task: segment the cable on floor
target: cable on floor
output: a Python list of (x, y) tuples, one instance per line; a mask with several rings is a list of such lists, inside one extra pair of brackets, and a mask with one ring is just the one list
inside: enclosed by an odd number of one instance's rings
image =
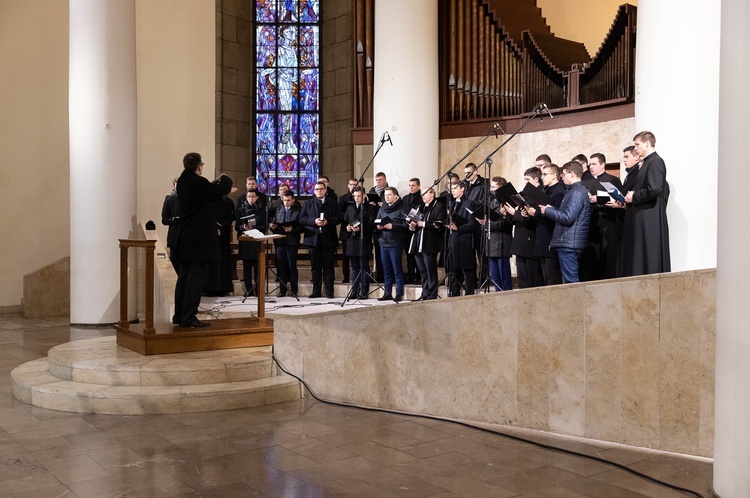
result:
[(644, 479), (668, 488), (690, 494), (698, 498), (706, 498), (705, 496), (693, 490), (685, 488), (663, 481), (621, 464), (607, 459), (558, 447), (496, 430), (470, 424), (470, 423), (423, 414), (419, 414), (387, 409), (364, 406), (326, 400), (318, 397), (309, 385), (301, 378), (285, 369), (275, 355), (275, 351), (272, 347), (272, 358), (280, 370), (286, 374), (296, 379), (304, 386), (314, 399), (322, 403), (349, 408), (356, 408), (376, 412), (403, 415), (437, 421), (448, 422), (461, 426), (501, 436), (543, 448), (585, 458), (616, 467)]

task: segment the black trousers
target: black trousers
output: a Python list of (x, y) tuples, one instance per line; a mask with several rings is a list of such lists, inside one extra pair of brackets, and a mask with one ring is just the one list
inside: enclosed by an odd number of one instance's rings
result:
[(196, 316), (200, 302), (202, 290), (208, 277), (211, 263), (207, 262), (183, 262), (179, 264), (179, 270), (178, 277), (175, 289), (175, 313), (173, 318), (173, 322), (178, 322), (184, 326), (193, 322), (197, 319)]
[(516, 264), (519, 287), (522, 288), (538, 287), (544, 285), (544, 281), (542, 273), (540, 259), (534, 258), (529, 258), (516, 255)]
[(373, 234), (373, 240), (375, 257), (376, 269), (376, 277), (377, 282), (382, 283), (384, 282), (384, 272), (380, 250), (380, 240), (379, 233), (376, 238), (376, 234)]
[(326, 295), (333, 295), (334, 291), (334, 273), (335, 247), (310, 247), (309, 250), (311, 265), (311, 269), (313, 284), (313, 294), (321, 294), (321, 285), (324, 284)]
[(278, 273), (278, 277), (280, 282), (280, 291), (285, 294), (289, 289), (295, 296), (298, 292), (298, 270), (297, 265), (298, 247), (277, 246), (276, 249), (276, 261)]
[(477, 282), (476, 269), (465, 269), (457, 267), (453, 269), (454, 278), (450, 279), (449, 290), (449, 297), (457, 297), (461, 295), (461, 285), (463, 285), (465, 289), (465, 295), (471, 295), (475, 293)]
[(433, 298), (437, 297), (438, 289), (438, 276), (437, 272), (438, 268), (437, 263), (437, 254), (417, 253), (414, 256), (415, 262), (420, 274), (421, 280), (422, 292), (421, 297), (424, 299)]
[(544, 283), (544, 285), (554, 285), (563, 283), (562, 275), (559, 262), (559, 258), (556, 256), (551, 258), (544, 257), (540, 258), (540, 262)]

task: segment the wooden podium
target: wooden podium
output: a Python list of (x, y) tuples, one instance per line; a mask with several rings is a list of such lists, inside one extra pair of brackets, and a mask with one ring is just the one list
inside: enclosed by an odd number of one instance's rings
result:
[[(266, 264), (265, 247), (270, 241), (284, 235), (270, 235), (263, 238), (239, 237), (241, 241), (259, 243), (261, 247), (259, 252), (258, 305), (257, 317), (210, 320), (211, 326), (204, 328), (184, 328), (168, 323), (154, 323), (154, 258), (155, 240), (136, 240), (120, 239), (120, 319), (115, 327), (117, 344), (133, 351), (146, 355), (273, 345), (273, 320), (265, 318), (265, 268)], [(145, 306), (145, 323), (130, 324), (127, 319), (128, 301), (128, 248), (141, 248), (146, 250)]]

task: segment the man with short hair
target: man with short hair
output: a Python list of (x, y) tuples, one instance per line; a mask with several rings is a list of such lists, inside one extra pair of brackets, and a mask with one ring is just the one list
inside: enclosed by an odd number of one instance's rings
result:
[(298, 275), (297, 260), (300, 243), (301, 228), (299, 222), (301, 207), (295, 200), (294, 192), (287, 188), (281, 195), (282, 206), (275, 211), (270, 226), (271, 231), (276, 234), (285, 235), (283, 239), (274, 239), (274, 243), (276, 258), (276, 264), (280, 286), (278, 297), (285, 297), (289, 291), (295, 298), (298, 293)]
[(541, 154), (535, 159), (535, 163), (534, 166), (542, 170), (544, 166), (552, 163), (550, 156), (547, 154)]
[(259, 191), (258, 188), (257, 180), (255, 176), (248, 176), (246, 180), (246, 191), (242, 195), (237, 198), (236, 207), (238, 209), (247, 202), (246, 197), (247, 191), (252, 190), (256, 191), (258, 198), (259, 207), (264, 207), (268, 205), (268, 196), (264, 193)]
[[(404, 292), (404, 281), (401, 261), (404, 243), (403, 238), (407, 229), (404, 219), (402, 218), (403, 204), (395, 187), (386, 187), (384, 193), (384, 201), (377, 214), (376, 227), (381, 233), (379, 240), (384, 272), (384, 294), (378, 301), (393, 300), (398, 303), (403, 300)], [(393, 298), (392, 291), (395, 280), (396, 294)], [(390, 221), (386, 221), (389, 217)]]
[[(524, 217), (521, 211), (506, 203), (505, 208), (511, 217), (515, 228), (511, 251), (516, 258), (516, 265), (519, 288), (527, 288), (543, 286), (544, 282), (540, 259), (535, 253), (537, 219), (533, 217)], [(524, 181), (536, 187), (541, 184), (541, 170), (535, 166), (524, 171)]]
[(437, 255), (443, 246), (443, 235), (446, 213), (444, 205), (437, 201), (434, 188), (428, 188), (422, 196), (423, 204), (420, 208), (422, 216), (420, 221), (410, 221), (410, 228), (413, 232), (409, 246), (409, 253), (413, 255), (421, 277), (422, 292), (417, 301), (438, 299)]
[(178, 277), (175, 289), (175, 312), (172, 322), (183, 327), (206, 327), (211, 324), (198, 320), (196, 316), (200, 302), (202, 288), (208, 275), (211, 262), (220, 260), (218, 236), (213, 209), (215, 202), (231, 192), (232, 180), (223, 174), (213, 183), (202, 177), (204, 163), (200, 154), (192, 152), (185, 155), (183, 159), (184, 170), (176, 183), (177, 196), (181, 211), (176, 245), (179, 268)]
[(342, 217), (339, 207), (338, 202), (326, 200), (326, 194), (327, 188), (324, 181), (318, 181), (314, 188), (314, 197), (303, 204), (299, 219), (304, 231), (304, 243), (309, 249), (313, 286), (313, 290), (309, 297), (314, 298), (322, 297), (322, 285), (324, 285), (326, 297), (330, 299), (334, 297), (334, 264), (336, 247), (338, 243), (336, 227), (341, 221)]
[(465, 290), (465, 295), (474, 294), (477, 284), (475, 251), (474, 246), (474, 235), (478, 230), (478, 223), (472, 214), (479, 205), (468, 199), (465, 194), (467, 186), (466, 181), (460, 181), (451, 185), (454, 201), (449, 212), (449, 218), (447, 250), (445, 261), (446, 272), (453, 273), (454, 278), (449, 281), (449, 297), (459, 297), (462, 284)]
[(590, 204), (586, 187), (581, 184), (582, 166), (577, 162), (572, 161), (563, 165), (563, 173), (562, 178), (567, 190), (559, 208), (549, 205), (539, 207), (543, 214), (556, 222), (550, 247), (556, 248), (564, 283), (573, 283), (579, 281), (578, 272), (578, 258), (587, 240), (590, 218)]
[(354, 292), (358, 299), (364, 300), (369, 298), (370, 271), (370, 262), (372, 251), (372, 232), (374, 228), (374, 220), (377, 212), (373, 206), (366, 202), (364, 189), (360, 186), (356, 186), (356, 180), (352, 192), (352, 202), (348, 204), (342, 224), (343, 228), (348, 234), (344, 248), (344, 253), (349, 259), (351, 266), (352, 283), (355, 287)]
[(330, 181), (328, 177), (324, 175), (320, 175), (319, 177), (319, 181), (323, 181), (324, 182), (327, 189), (326, 192), (326, 199), (337, 201), (338, 197), (334, 190), (330, 185)]
[[(511, 217), (508, 216), (505, 207), (501, 205), (493, 194), (490, 200), (490, 209), (501, 215), (497, 220), (492, 220), (491, 216), (486, 216), (482, 219), (476, 218), (480, 225), (484, 226), (490, 222), (490, 235), (488, 251), (489, 265), (489, 270), (492, 282), (496, 291), (505, 291), (512, 290), (512, 283), (510, 262), (512, 239), (513, 239), (512, 230), (513, 226)], [(491, 181), (490, 191), (493, 193), (508, 183), (504, 177), (495, 176)]]
[[(346, 224), (342, 222), (339, 231), (339, 240), (341, 241), (342, 249), (342, 270), (343, 276), (342, 283), (348, 283), (350, 278), (350, 260), (346, 250), (347, 244), (347, 240), (350, 234), (347, 230)], [(339, 205), (342, 215), (345, 215), (348, 208), (353, 202), (352, 192), (359, 182), (356, 178), (350, 178), (347, 183), (347, 192), (338, 198)]]
[[(380, 248), (380, 230), (374, 230), (372, 236), (375, 256), (376, 270), (376, 281), (379, 283), (384, 283), (384, 272)], [(380, 201), (376, 203), (370, 203), (378, 209), (384, 203), (384, 196), (385, 190), (388, 186), (386, 176), (384, 172), (379, 172), (375, 174), (374, 185), (369, 192), (371, 194), (375, 193), (380, 197)]]
[[(267, 221), (266, 211), (260, 204), (256, 189), (247, 190), (246, 197), (246, 203), (239, 208), (236, 212), (236, 221), (235, 228), (239, 236), (247, 230), (256, 229), (264, 234), (268, 228)], [(240, 241), (238, 245), (238, 255), (243, 263), (243, 279), (245, 286), (245, 297), (255, 295), (257, 295), (257, 284), (259, 276), (259, 272), (266, 269), (259, 269), (259, 251), (262, 249), (260, 243), (245, 241)]]
[(641, 275), (666, 272), (671, 272), (668, 222), (666, 210), (670, 191), (666, 178), (666, 167), (664, 161), (655, 150), (655, 136), (652, 132), (642, 131), (633, 138), (635, 151), (643, 161), (632, 189), (625, 196), (626, 203), (632, 206), (633, 213), (632, 226), (632, 239), (623, 241), (632, 248), (632, 275)]
[(589, 198), (592, 206), (588, 243), (581, 256), (579, 274), (581, 281), (588, 281), (615, 278), (617, 274), (617, 249), (622, 220), (622, 212), (613, 200), (603, 205), (598, 204), (596, 192), (601, 182), (607, 182), (612, 184), (622, 193), (622, 185), (619, 179), (605, 171), (606, 159), (602, 153), (595, 153), (590, 156), (589, 168), (593, 179), (591, 183), (594, 188), (590, 188)]
[[(423, 204), (420, 179), (418, 178), (411, 178), (408, 183), (409, 191), (402, 199), (404, 206), (403, 211), (405, 216), (408, 216), (409, 212), (414, 209), (419, 210)], [(406, 253), (407, 269), (405, 276), (405, 284), (420, 284), (420, 278), (415, 259), (414, 254), (410, 254), (408, 250), (408, 244), (404, 244), (404, 248)]]
[[(542, 215), (541, 211), (537, 211), (532, 207), (528, 207), (529, 215), (537, 217), (536, 236), (534, 254), (539, 257), (544, 286), (561, 284), (563, 280), (556, 251), (550, 247), (553, 232), (555, 224), (551, 219)], [(560, 170), (558, 166), (553, 164), (546, 164), (542, 170), (542, 178), (543, 190), (551, 200), (550, 204), (555, 208), (559, 208), (565, 195), (565, 187), (560, 181)]]
[[(619, 277), (632, 275), (632, 248), (629, 243), (633, 238), (633, 214), (632, 205), (620, 202), (616, 204), (624, 210), (622, 229), (619, 242), (618, 259), (618, 275)], [(624, 195), (633, 189), (638, 175), (641, 159), (635, 151), (635, 146), (631, 145), (624, 148), (622, 162), (625, 167), (626, 175), (621, 191)]]
[(583, 181), (587, 181), (592, 179), (592, 176), (589, 170), (589, 165), (587, 156), (584, 154), (577, 154), (570, 162), (578, 162), (582, 166), (583, 172), (581, 179)]
[(163, 204), (162, 213), (162, 224), (168, 226), (167, 242), (167, 246), (169, 253), (170, 260), (176, 273), (179, 273), (178, 264), (176, 258), (176, 246), (180, 212), (178, 199), (176, 189), (178, 178), (174, 178), (172, 182), (172, 188), (170, 194), (166, 196)]
[[(466, 194), (466, 199), (473, 202), (477, 208), (483, 205), (489, 188), (490, 182), (479, 175), (477, 167), (474, 163), (467, 163), (464, 169), (467, 185)], [(480, 273), (479, 278), (481, 282), (488, 282), (489, 268), (489, 260), (485, 247), (486, 239), (479, 226), (474, 232), (474, 246), (476, 257), (480, 266)]]

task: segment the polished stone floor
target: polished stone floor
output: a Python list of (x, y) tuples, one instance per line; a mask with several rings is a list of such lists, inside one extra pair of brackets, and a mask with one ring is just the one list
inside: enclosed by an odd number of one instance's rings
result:
[[(67, 413), (36, 408), (13, 399), (10, 393), (10, 371), (19, 364), (44, 356), (50, 347), (68, 341), (114, 334), (111, 330), (68, 327), (66, 319), (25, 320), (19, 315), (0, 315), (0, 496), (43, 497), (327, 497), (347, 496), (366, 497), (559, 497), (654, 498), (692, 496), (653, 484), (612, 466), (444, 422), (330, 406), (309, 399), (252, 409), (187, 415), (120, 416)], [(704, 461), (600, 444), (589, 444), (548, 436), (544, 442), (615, 461), (709, 497), (713, 466)]]

